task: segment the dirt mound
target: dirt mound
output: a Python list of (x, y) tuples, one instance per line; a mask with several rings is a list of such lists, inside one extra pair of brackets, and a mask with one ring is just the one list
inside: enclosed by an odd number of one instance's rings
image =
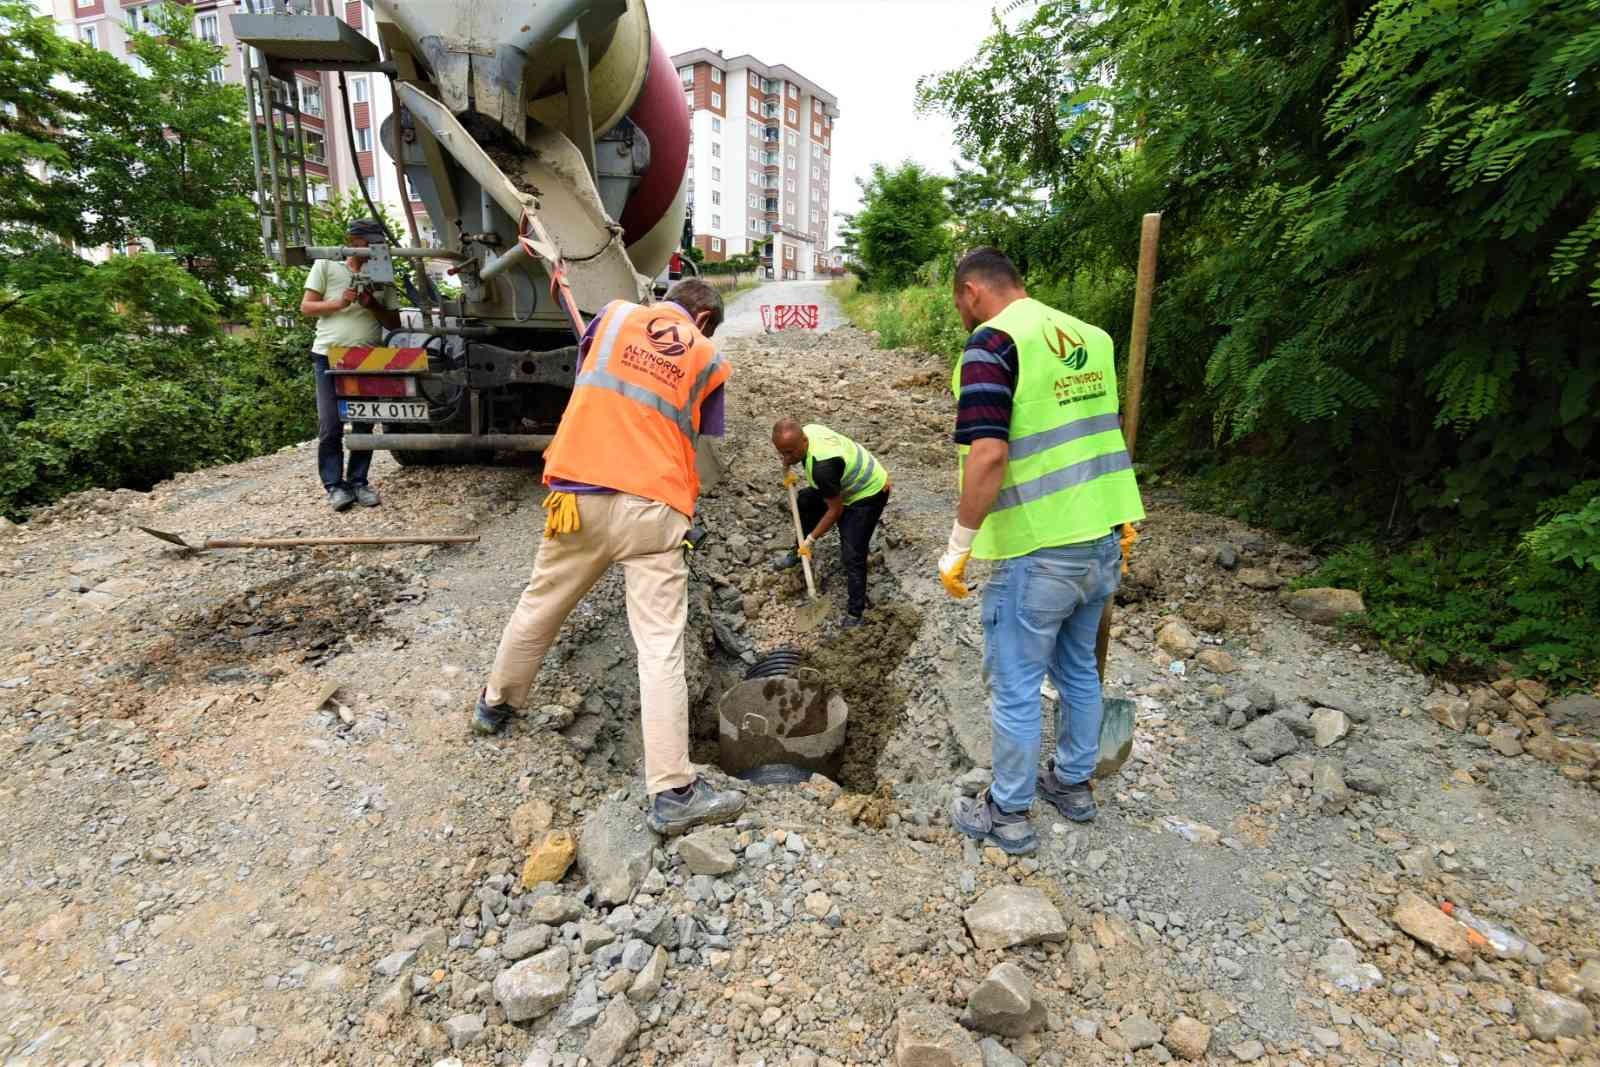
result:
[(918, 635), (923, 614), (905, 603), (868, 610), (863, 626), (834, 635), (809, 654), (808, 665), (820, 670), (829, 683), (840, 691), (850, 708), (841, 783), (850, 790), (871, 794), (878, 786), (878, 757), (903, 721), (907, 694), (893, 676)]

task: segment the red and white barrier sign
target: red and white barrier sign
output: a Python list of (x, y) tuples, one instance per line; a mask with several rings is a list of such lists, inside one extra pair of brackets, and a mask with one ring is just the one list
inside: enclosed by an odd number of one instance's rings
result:
[(768, 332), (787, 329), (817, 329), (819, 325), (819, 306), (815, 304), (807, 304), (781, 305), (760, 305), (760, 313), (764, 329)]

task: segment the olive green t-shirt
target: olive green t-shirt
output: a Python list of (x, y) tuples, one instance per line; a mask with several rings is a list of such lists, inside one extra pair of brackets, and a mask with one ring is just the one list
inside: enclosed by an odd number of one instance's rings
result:
[[(316, 331), (312, 350), (313, 354), (326, 355), (330, 346), (363, 346), (380, 344), (382, 339), (382, 325), (374, 314), (356, 302), (341, 310), (316, 319)], [(316, 260), (303, 287), (317, 294), (318, 298), (328, 300), (337, 299), (352, 285), (352, 273), (343, 261)], [(400, 306), (399, 295), (394, 285), (375, 288), (374, 293), (384, 308), (396, 309)]]

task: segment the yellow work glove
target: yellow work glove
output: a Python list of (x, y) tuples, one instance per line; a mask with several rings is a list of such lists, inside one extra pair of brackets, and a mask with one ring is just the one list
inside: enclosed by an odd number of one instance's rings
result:
[(802, 558), (808, 560), (812, 559), (812, 548), (814, 541), (813, 537), (808, 536), (801, 541), (797, 547), (797, 554)]
[(954, 525), (944, 553), (940, 558), (938, 565), (941, 581), (948, 594), (957, 599), (965, 598), (970, 591), (964, 580), (964, 571), (971, 554), (972, 546), (978, 531), (964, 527), (957, 521)]
[(543, 505), (547, 513), (545, 536), (552, 537), (580, 530), (581, 524), (576, 495), (569, 492), (551, 491), (545, 499)]
[(1122, 558), (1121, 573), (1124, 577), (1130, 574), (1129, 564), (1133, 544), (1139, 539), (1138, 533), (1131, 524), (1124, 523), (1121, 528), (1120, 549)]
[(791, 470), (785, 470), (784, 485), (786, 489), (794, 487), (799, 484), (799, 479), (796, 473)]

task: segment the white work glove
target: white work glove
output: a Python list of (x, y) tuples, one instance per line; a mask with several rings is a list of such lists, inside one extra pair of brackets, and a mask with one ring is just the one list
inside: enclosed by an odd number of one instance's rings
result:
[(964, 580), (964, 571), (972, 550), (972, 546), (978, 531), (964, 527), (956, 520), (944, 553), (939, 560), (938, 567), (941, 581), (948, 594), (957, 599), (965, 598), (970, 592)]

